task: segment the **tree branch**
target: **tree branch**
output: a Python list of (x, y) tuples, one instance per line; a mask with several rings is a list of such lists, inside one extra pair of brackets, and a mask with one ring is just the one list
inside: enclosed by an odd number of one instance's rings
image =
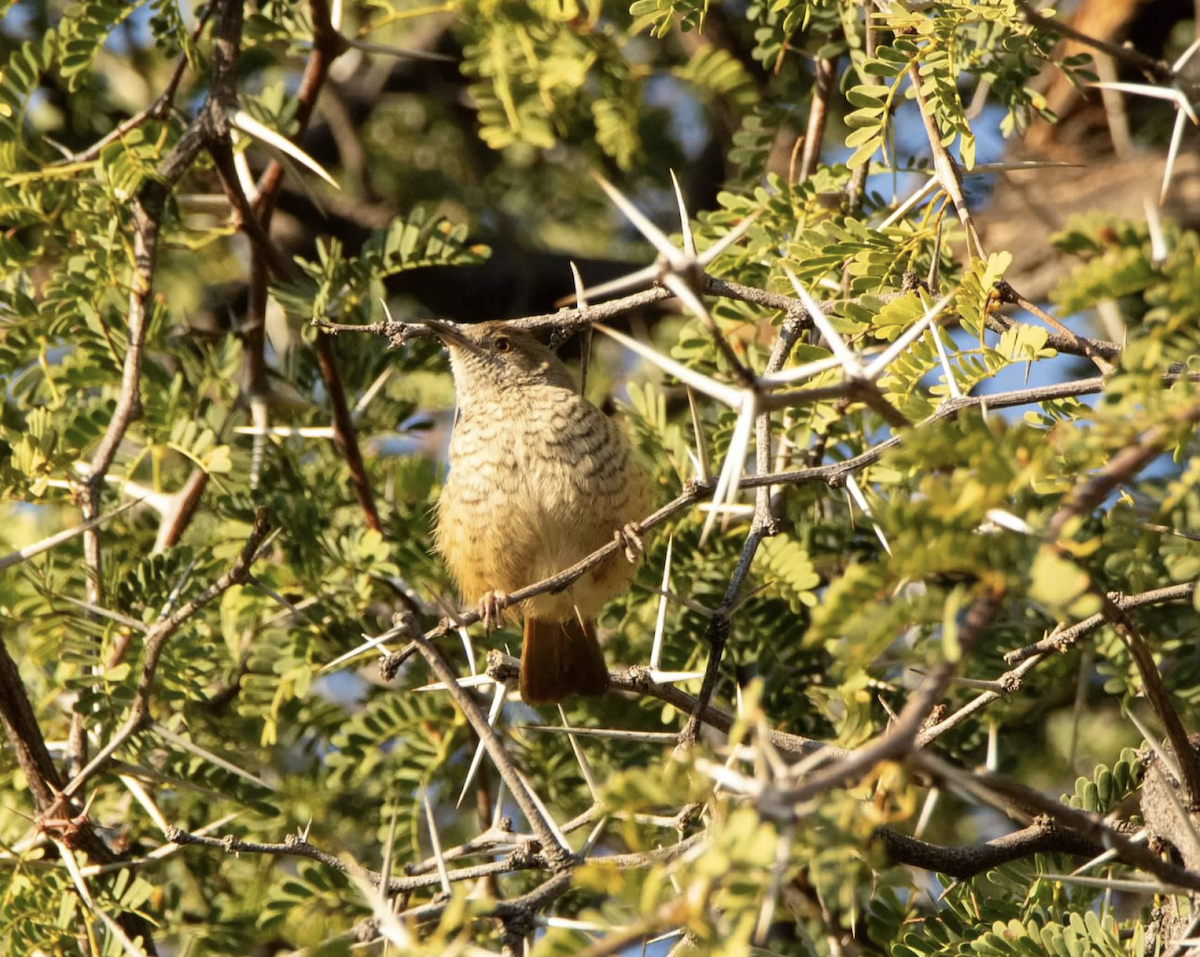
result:
[(1163, 859), (1148, 847), (1133, 842), (1124, 834), (1105, 823), (1101, 815), (1076, 809), (994, 773), (983, 771), (966, 772), (955, 767), (928, 751), (918, 751), (909, 756), (909, 764), (939, 781), (950, 784), (1003, 811), (1027, 819), (1043, 816), (1063, 827), (1115, 851), (1122, 861), (1153, 875), (1168, 884), (1200, 892), (1200, 875)]
[(102, 770), (114, 753), (134, 734), (143, 728), (150, 719), (149, 699), (158, 665), (167, 641), (200, 610), (231, 587), (246, 581), (259, 547), (269, 530), (264, 509), (259, 508), (251, 532), (236, 563), (215, 582), (172, 614), (149, 629), (144, 640), (144, 659), (133, 702), (125, 722), (104, 747), (71, 781), (62, 792), (69, 796), (77, 792), (93, 775)]
[[(1098, 613), (1070, 627), (1055, 632), (1038, 642), (1006, 653), (1003, 658), (1010, 664), (1047, 653), (1064, 653), (1074, 646), (1080, 638), (1085, 637), (1103, 626), (1108, 620), (1104, 613)], [(1119, 609), (1124, 610), (1191, 598), (1195, 591), (1196, 582), (1189, 582), (1131, 595), (1111, 591), (1106, 597)]]
[(1103, 52), (1116, 60), (1125, 62), (1160, 82), (1169, 83), (1175, 79), (1175, 75), (1167, 64), (1144, 54), (1130, 46), (1114, 44), (1104, 40), (1084, 34), (1068, 24), (1052, 16), (1046, 16), (1029, 5), (1028, 0), (1016, 0), (1018, 7), (1028, 23), (1033, 26), (1045, 28), (1063, 37), (1069, 38)]
[[(861, 775), (882, 761), (900, 759), (916, 750), (918, 732), (933, 706), (943, 695), (957, 669), (958, 661), (944, 660), (923, 679), (919, 687), (909, 698), (898, 717), (884, 732), (827, 768), (808, 774), (801, 785), (770, 794), (770, 803), (786, 806), (789, 814), (795, 806)], [(987, 628), (1001, 607), (1003, 592), (999, 586), (985, 585), (970, 606), (959, 629), (960, 659), (968, 655), (980, 633)]]
[(437, 648), (432, 645), (426, 636), (415, 638), (416, 646), (439, 680), (445, 684), (452, 698), (471, 724), (541, 845), (542, 852), (552, 869), (558, 870), (570, 865), (572, 858), (570, 851), (560, 845), (540, 809), (531, 797), (525, 784), (486, 717), (468, 691), (459, 685), (457, 677)]
[(1059, 853), (1090, 858), (1103, 854), (1106, 845), (1073, 831), (1047, 823), (1036, 821), (1026, 828), (977, 845), (957, 846), (934, 845), (885, 827), (877, 829), (875, 836), (882, 842), (890, 863), (913, 866), (965, 880), (1006, 863), (1045, 853)]
[[(698, 740), (702, 715), (707, 709), (715, 687), (730, 628), (729, 618), (761, 541), (776, 534), (777, 527), (771, 513), (770, 486), (764, 485), (757, 488), (754, 518), (740, 555), (720, 604), (707, 626), (706, 635), (710, 649), (704, 676), (693, 710), (679, 737), (679, 747), (685, 749), (694, 745)], [(789, 315), (782, 325), (766, 365), (765, 374), (773, 374), (782, 369), (804, 329), (811, 324), (806, 314), (804, 320)], [(770, 410), (763, 410), (756, 417), (756, 475), (765, 476), (771, 472), (771, 443)]]
[(1200, 401), (1172, 411), (1167, 421), (1149, 429), (1136, 444), (1130, 446), (1118, 453), (1093, 478), (1074, 486), (1047, 524), (1044, 535), (1047, 541), (1056, 540), (1068, 522), (1089, 512), (1100, 504), (1120, 484), (1130, 479), (1144, 468), (1165, 449), (1168, 443), (1178, 432), (1180, 428), (1200, 421)]

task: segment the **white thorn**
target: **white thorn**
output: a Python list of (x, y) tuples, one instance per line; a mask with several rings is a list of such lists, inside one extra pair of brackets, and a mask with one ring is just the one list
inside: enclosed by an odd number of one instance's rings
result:
[(670, 169), (670, 173), (679, 209), (684, 247), (684, 252), (689, 259), (696, 260), (696, 249), (685, 202), (679, 182), (673, 169)]
[(605, 325), (596, 322), (595, 328), (612, 338), (686, 384), (734, 409), (740, 408), (743, 399), (743, 392), (731, 386), (726, 385), (687, 367), (635, 339)]
[(448, 895), (452, 894), (452, 887), (450, 882), (432, 809), (426, 788), (421, 786), (421, 799), (424, 805), (428, 828), (443, 892)]
[(648, 241), (654, 246), (673, 268), (678, 269), (684, 268), (688, 263), (683, 253), (671, 243), (668, 237), (652, 222), (627, 198), (601, 175), (593, 172), (593, 177), (612, 201)]
[(229, 118), (233, 126), (266, 145), (294, 159), (319, 176), (335, 188), (340, 188), (331, 175), (311, 157), (288, 139), (260, 122), (244, 110), (238, 109)]
[[(732, 501), (737, 492), (752, 431), (756, 409), (755, 394), (747, 389), (742, 395), (739, 414), (724, 463), (712, 499), (714, 506), (719, 506)], [(715, 523), (717, 511), (714, 507), (707, 515), (700, 538), (700, 546), (703, 547), (711, 530)]]
[(670, 573), (673, 543), (673, 535), (668, 537), (668, 543), (664, 565), (662, 584), (657, 613), (656, 626), (651, 650), (649, 667), (656, 670), (659, 666), (665, 626), (665, 621), (667, 605), (667, 593), (670, 589)]
[[(460, 807), (474, 776), (477, 771), (484, 753), (484, 744), (481, 739), (475, 751), (461, 791), (456, 804), (456, 809)], [(504, 701), (507, 690), (503, 683), (497, 683), (493, 698), (488, 715), (488, 725), (494, 727)]]
[(864, 371), (858, 358), (850, 350), (825, 315), (820, 305), (803, 286), (793, 272), (785, 265), (783, 269), (792, 286), (808, 312), (810, 319), (828, 343), (832, 352), (840, 361), (848, 377), (853, 378), (861, 378)]

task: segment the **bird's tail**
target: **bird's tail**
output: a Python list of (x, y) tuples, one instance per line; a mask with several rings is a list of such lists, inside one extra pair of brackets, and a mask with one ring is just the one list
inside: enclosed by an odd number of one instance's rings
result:
[(607, 692), (609, 681), (607, 666), (596, 636), (594, 620), (582, 622), (573, 618), (562, 622), (537, 618), (527, 615), (525, 619), (519, 683), (522, 700), (528, 704), (557, 703), (572, 695), (599, 696)]

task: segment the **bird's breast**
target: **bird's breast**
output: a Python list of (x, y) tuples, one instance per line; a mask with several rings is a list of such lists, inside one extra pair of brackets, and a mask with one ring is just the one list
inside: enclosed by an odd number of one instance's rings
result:
[[(453, 434), (450, 449), (450, 472), (439, 503), (438, 545), (468, 598), (494, 587), (510, 592), (563, 570), (612, 539), (616, 529), (643, 516), (645, 479), (630, 461), (629, 450), (617, 426), (579, 395), (557, 388), (544, 393), (522, 393), (518, 402), (464, 409)], [(621, 557), (619, 574), (590, 575), (552, 601), (563, 605), (538, 611), (565, 617), (576, 606), (590, 613), (628, 577), (630, 568)]]

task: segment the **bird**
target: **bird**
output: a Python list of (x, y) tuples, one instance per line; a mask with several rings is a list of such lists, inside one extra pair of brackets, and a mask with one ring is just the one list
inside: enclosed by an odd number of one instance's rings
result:
[(449, 447), (449, 472), (438, 500), (435, 544), (466, 602), (475, 604), (488, 627), (502, 617), (508, 594), (561, 572), (615, 538), (621, 547), (561, 590), (542, 593), (522, 601), (523, 643), (518, 685), (523, 702), (533, 705), (561, 702), (571, 695), (599, 696), (608, 691), (609, 673), (596, 633), (595, 614), (633, 577), (637, 555), (645, 550), (639, 523), (653, 500), (650, 479), (633, 458), (628, 440), (619, 425), (579, 393), (565, 364), (533, 335), (500, 321), (454, 324), (431, 320), (427, 324), (448, 350), (458, 406)]

